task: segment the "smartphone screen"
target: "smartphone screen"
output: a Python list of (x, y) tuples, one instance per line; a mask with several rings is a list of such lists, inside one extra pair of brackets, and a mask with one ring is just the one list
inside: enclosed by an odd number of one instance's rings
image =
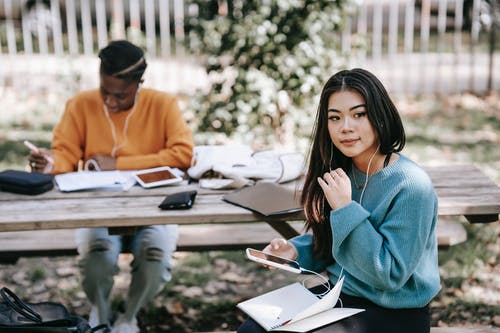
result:
[(265, 264), (280, 268), (289, 270), (293, 272), (300, 273), (301, 269), (299, 265), (296, 261), (277, 256), (259, 251), (251, 248), (247, 248), (247, 254), (249, 257), (251, 259), (259, 262)]
[(164, 180), (173, 179), (177, 177), (169, 171), (167, 170), (158, 170), (160, 171), (155, 171), (146, 173), (138, 174), (136, 175), (145, 183), (151, 183), (160, 181)]

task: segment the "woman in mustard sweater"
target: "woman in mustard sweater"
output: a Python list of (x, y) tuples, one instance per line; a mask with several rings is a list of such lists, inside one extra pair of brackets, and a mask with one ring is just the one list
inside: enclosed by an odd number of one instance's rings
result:
[[(143, 50), (127, 41), (114, 41), (100, 51), (100, 88), (80, 93), (68, 101), (63, 116), (55, 129), (51, 151), (43, 149), (30, 153), (29, 160), (33, 171), (55, 174), (76, 171), (81, 160), (89, 169), (110, 170), (130, 170), (166, 166), (181, 168), (189, 168), (194, 144), (192, 134), (183, 118), (174, 96), (150, 89), (141, 88), (143, 74), (147, 66)], [(170, 258), (176, 246), (178, 232), (177, 225), (160, 225), (141, 228), (131, 240), (130, 248), (134, 256), (132, 264), (132, 279), (126, 303), (125, 313), (119, 315), (112, 328), (112, 333), (139, 332), (135, 316), (140, 308), (152, 299), (166, 281), (170, 280)], [(78, 229), (77, 239), (83, 288), (92, 304), (89, 321), (92, 326), (102, 323), (109, 323), (111, 316), (108, 300), (113, 283), (113, 277), (118, 271), (117, 259), (122, 247), (122, 237), (108, 234), (107, 228)]]

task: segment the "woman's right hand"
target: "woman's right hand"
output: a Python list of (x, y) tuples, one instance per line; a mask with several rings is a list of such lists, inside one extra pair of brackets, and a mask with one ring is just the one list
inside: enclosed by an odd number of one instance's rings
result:
[(275, 255), (292, 260), (295, 260), (298, 256), (296, 248), (292, 244), (286, 240), (282, 238), (274, 238), (262, 251), (268, 253)]

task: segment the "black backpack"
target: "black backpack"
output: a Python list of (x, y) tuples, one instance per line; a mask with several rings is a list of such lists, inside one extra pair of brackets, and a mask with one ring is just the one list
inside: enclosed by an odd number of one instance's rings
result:
[(110, 331), (108, 325), (101, 325), (91, 328), (87, 321), (80, 317), (70, 315), (65, 306), (59, 303), (55, 302), (28, 303), (24, 302), (8, 288), (4, 287), (0, 290), (0, 295), (2, 299), (0, 302), (0, 333), (88, 333), (100, 331), (106, 333)]

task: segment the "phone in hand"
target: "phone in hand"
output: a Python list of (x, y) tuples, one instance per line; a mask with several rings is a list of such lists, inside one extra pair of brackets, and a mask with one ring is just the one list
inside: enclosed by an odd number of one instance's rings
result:
[(281, 269), (291, 272), (295, 273), (300, 274), (302, 271), (299, 265), (296, 261), (285, 258), (267, 253), (251, 248), (247, 248), (246, 251), (247, 258), (251, 260), (265, 265), (270, 266)]

